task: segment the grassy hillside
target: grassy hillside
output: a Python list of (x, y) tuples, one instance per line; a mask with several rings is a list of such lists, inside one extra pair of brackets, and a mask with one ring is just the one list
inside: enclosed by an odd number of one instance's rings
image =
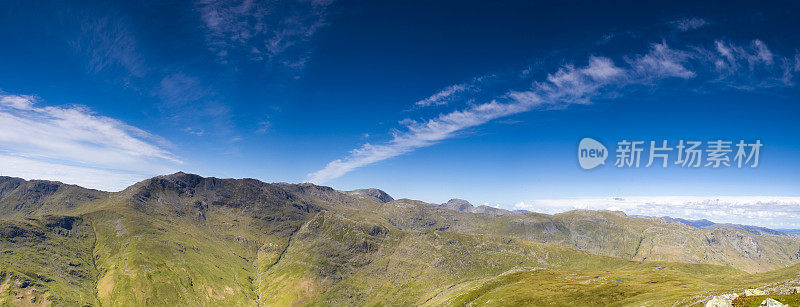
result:
[[(0, 183), (3, 208), (0, 218), (0, 305), (102, 305), (106, 306), (157, 305), (361, 305), (566, 304), (578, 302), (610, 304), (697, 303), (716, 294), (756, 286), (799, 283), (797, 261), (798, 239), (725, 229), (705, 230), (656, 219), (634, 218), (615, 212), (576, 211), (552, 216), (534, 213), (487, 215), (453, 211), (421, 202), (343, 192), (308, 184), (268, 184), (258, 181), (209, 178), (180, 173), (146, 180), (114, 194), (54, 183), (3, 178)], [(749, 274), (741, 270), (762, 271), (781, 268), (764, 274)]]
[(93, 204), (93, 202), (108, 197), (108, 193), (100, 191), (88, 189), (73, 185), (69, 185), (58, 182), (39, 180), (28, 181), (18, 178), (0, 176), (0, 219), (11, 219), (47, 215), (70, 214), (77, 212)]
[(430, 305), (606, 305), (614, 306), (671, 305), (700, 305), (715, 295), (726, 293), (742, 293), (745, 289), (758, 288), (766, 290), (770, 295), (738, 298), (737, 302), (743, 306), (757, 306), (767, 297), (789, 302), (797, 302), (800, 296), (788, 294), (791, 287), (800, 285), (800, 265), (760, 274), (749, 274), (720, 266), (677, 263), (662, 263), (633, 262), (615, 268), (598, 267), (588, 270), (553, 269), (515, 270), (500, 275), (455, 286), (439, 295)]
[(91, 223), (79, 217), (47, 216), (39, 219), (16, 221), (0, 221), (0, 306), (15, 305), (46, 305), (51, 304), (71, 306), (98, 305), (94, 289), (96, 279), (99, 273), (92, 255), (95, 238)]
[(670, 223), (661, 218), (645, 218), (629, 217), (621, 212), (577, 210), (554, 215), (535, 213), (520, 213), (503, 215), (475, 214), (450, 210), (422, 202), (402, 199), (383, 205), (366, 206), (361, 203), (358, 208), (381, 216), (400, 229), (416, 231), (427, 229), (433, 229), (468, 234), (492, 234), (576, 248), (597, 254), (643, 261), (669, 261), (726, 265), (750, 272), (762, 272), (781, 268), (800, 262), (800, 240), (796, 237), (772, 235), (758, 235), (742, 230), (721, 228), (713, 229), (700, 229), (677, 223)]

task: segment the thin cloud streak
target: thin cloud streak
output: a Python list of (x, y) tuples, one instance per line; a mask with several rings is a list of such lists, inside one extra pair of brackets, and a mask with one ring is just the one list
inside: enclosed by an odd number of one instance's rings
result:
[[(681, 50), (670, 48), (665, 42), (652, 44), (648, 53), (623, 57), (625, 66), (617, 66), (611, 58), (591, 56), (586, 66), (565, 65), (547, 76), (544, 80), (532, 82), (531, 88), (520, 91), (509, 89), (501, 96), (486, 103), (473, 105), (422, 122), (403, 120), (403, 130), (394, 130), (391, 141), (375, 145), (367, 143), (351, 151), (347, 157), (330, 162), (322, 169), (308, 175), (309, 182), (320, 184), (342, 176), (358, 168), (414, 151), (453, 137), (464, 130), (484, 124), (495, 119), (530, 111), (540, 107), (553, 109), (564, 108), (576, 104), (588, 104), (612, 94), (619, 95), (618, 91), (633, 85), (652, 86), (665, 79), (696, 79), (701, 72), (705, 76), (710, 72), (716, 72), (710, 81), (726, 80), (732, 84), (734, 74), (749, 87), (765, 87), (773, 84), (753, 83), (753, 72), (765, 70), (770, 74), (781, 74), (780, 80), (787, 80), (786, 71), (771, 71), (774, 56), (763, 42), (754, 39), (749, 50), (735, 45), (736, 52), (727, 52), (719, 49), (695, 48), (691, 50)], [(750, 64), (749, 75), (736, 67), (731, 67), (723, 74), (715, 63), (720, 61), (726, 61), (730, 64), (744, 61)], [(789, 72), (789, 81), (794, 72)], [(788, 82), (781, 86), (791, 86)], [(437, 94), (430, 97), (438, 98)], [(759, 81), (764, 77), (759, 75)]]
[(667, 24), (672, 26), (676, 29), (680, 31), (685, 32), (695, 30), (704, 27), (710, 23), (706, 20), (701, 18), (695, 17), (689, 18), (683, 18), (672, 21)]
[(463, 84), (456, 84), (448, 87), (436, 93), (425, 99), (419, 101), (414, 104), (420, 107), (437, 106), (447, 104), (450, 100), (455, 94), (463, 92), (467, 89), (467, 85)]
[(368, 143), (350, 153), (349, 157), (331, 162), (323, 169), (310, 175), (310, 182), (321, 183), (341, 176), (357, 168), (400, 155), (414, 150), (432, 145), (440, 141), (451, 138), (465, 129), (481, 125), (498, 118), (529, 111), (538, 106), (563, 101), (568, 102), (586, 102), (587, 95), (597, 92), (601, 86), (611, 81), (622, 73), (621, 69), (616, 67), (609, 58), (593, 57), (587, 67), (575, 68), (571, 66), (564, 67), (554, 74), (548, 76), (547, 81), (534, 84), (535, 90), (523, 92), (510, 92), (505, 99), (512, 102), (500, 102), (496, 100), (487, 103), (470, 106), (466, 109), (444, 114), (424, 122), (411, 121), (405, 124), (405, 131), (393, 133), (393, 139), (386, 144), (374, 145)]

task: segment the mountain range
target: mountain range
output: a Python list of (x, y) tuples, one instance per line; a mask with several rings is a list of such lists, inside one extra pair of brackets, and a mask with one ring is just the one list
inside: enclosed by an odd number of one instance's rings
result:
[(530, 212), (512, 212), (455, 199), (439, 205), (408, 199), (395, 199), (379, 189), (343, 191), (311, 184), (266, 183), (253, 179), (224, 179), (180, 173), (143, 180), (119, 192), (103, 192), (57, 182), (0, 177), (0, 305), (128, 306), (133, 305), (218, 305), (234, 306), (297, 305), (445, 305), (490, 304), (494, 305), (541, 304), (567, 305), (582, 304), (648, 305), (702, 303), (715, 295), (757, 286), (783, 289), (800, 283), (800, 238), (764, 228), (653, 217), (633, 217), (617, 211), (576, 210), (552, 215)]
[(793, 234), (792, 230), (775, 230), (763, 227), (726, 223), (716, 223), (705, 219), (695, 220), (691, 220), (679, 218), (663, 217), (667, 221), (680, 223), (697, 228), (712, 229), (718, 228), (737, 229), (744, 230), (757, 235), (765, 234), (780, 235), (791, 235)]

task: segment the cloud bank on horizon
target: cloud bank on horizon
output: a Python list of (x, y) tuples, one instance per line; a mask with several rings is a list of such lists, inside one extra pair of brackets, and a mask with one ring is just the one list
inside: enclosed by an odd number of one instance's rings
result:
[(752, 196), (723, 196), (713, 197), (691, 196), (630, 196), (628, 197), (608, 197), (534, 200), (515, 204), (513, 208), (553, 214), (573, 210), (605, 210), (624, 211), (627, 215), (650, 216), (661, 216), (680, 217), (688, 219), (706, 219), (717, 223), (724, 222), (773, 228), (794, 229), (800, 229), (800, 197)]
[[(393, 131), (391, 140), (380, 144), (367, 143), (350, 151), (348, 156), (330, 162), (324, 168), (308, 175), (309, 182), (321, 184), (340, 177), (356, 169), (420, 149), (454, 137), (470, 128), (482, 125), (499, 118), (544, 108), (551, 109), (565, 108), (574, 104), (590, 104), (597, 100), (634, 93), (636, 86), (657, 88), (660, 82), (667, 79), (695, 80), (692, 86), (699, 88), (717, 86), (748, 90), (759, 88), (794, 87), (796, 74), (800, 71), (800, 53), (789, 55), (774, 54), (762, 40), (755, 39), (744, 45), (718, 40), (704, 46), (688, 45), (678, 48), (670, 47), (665, 41), (653, 43), (647, 53), (619, 55), (619, 61), (603, 56), (590, 56), (585, 66), (565, 65), (540, 80), (532, 80), (529, 89), (506, 88), (495, 98), (485, 103), (475, 104), (422, 121), (403, 121), (401, 129)], [(467, 90), (464, 84), (456, 84), (414, 104), (418, 106), (443, 105), (453, 96)], [(707, 23), (700, 19), (678, 20), (676, 27), (683, 32), (701, 27)]]

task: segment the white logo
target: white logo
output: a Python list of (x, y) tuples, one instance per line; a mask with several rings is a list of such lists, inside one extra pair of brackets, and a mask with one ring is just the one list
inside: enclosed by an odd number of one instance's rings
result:
[(605, 161), (608, 156), (608, 152), (606, 147), (596, 140), (589, 138), (584, 138), (579, 142), (578, 153), (578, 158), (580, 166), (584, 169), (592, 169), (602, 164), (605, 164)]

